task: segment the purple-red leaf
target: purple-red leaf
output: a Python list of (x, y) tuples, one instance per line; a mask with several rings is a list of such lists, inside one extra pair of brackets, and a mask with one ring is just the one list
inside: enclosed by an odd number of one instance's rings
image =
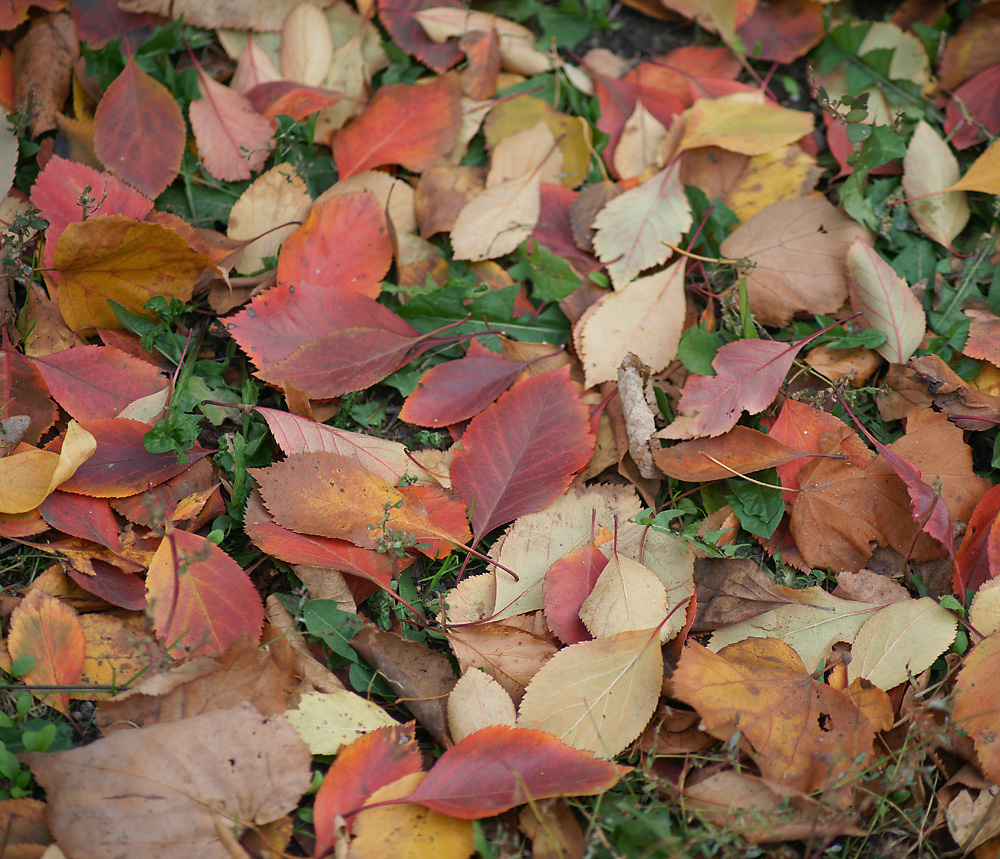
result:
[(462, 448), (455, 455), (450, 474), (454, 489), (472, 510), (472, 525), (476, 541), (491, 530), (523, 515), (543, 509), (565, 492), (574, 475), (589, 463), (595, 441), (590, 429), (587, 412), (569, 379), (568, 367), (519, 383), (471, 421), (462, 439)]

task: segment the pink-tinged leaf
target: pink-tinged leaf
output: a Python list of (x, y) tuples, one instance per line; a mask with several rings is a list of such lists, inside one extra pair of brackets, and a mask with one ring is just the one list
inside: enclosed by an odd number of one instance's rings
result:
[(408, 457), (404, 445), (375, 436), (343, 430), (282, 411), (258, 406), (255, 410), (264, 417), (275, 440), (285, 455), (323, 451), (335, 453), (354, 458), (364, 467), (393, 484), (398, 484), (405, 473), (413, 473), (418, 469)]
[(873, 248), (858, 240), (849, 249), (847, 259), (851, 281), (849, 287), (852, 304), (862, 315), (862, 325), (886, 334), (887, 341), (875, 350), (889, 362), (905, 363), (919, 346), (926, 331), (926, 321), (923, 308), (906, 283)]
[(232, 641), (245, 637), (257, 642), (263, 627), (264, 613), (261, 597), (247, 573), (230, 557), (211, 541), (192, 533), (178, 530), (164, 536), (150, 564), (146, 579), (149, 604), (155, 631), (161, 642), (172, 648), (183, 646), (187, 652), (214, 653), (224, 650)]
[(407, 398), (399, 414), (400, 420), (420, 426), (439, 427), (457, 423), (472, 417), (482, 411), (511, 386), (530, 361), (516, 362), (496, 356), (483, 356), (473, 357), (468, 355), (459, 360), (446, 362), (436, 366), (424, 373), (417, 387)]
[(47, 497), (39, 507), (39, 511), (47, 523), (60, 532), (94, 542), (116, 552), (119, 546), (118, 524), (108, 500), (72, 494), (57, 489)]
[(94, 149), (103, 164), (112, 172), (151, 198), (156, 198), (171, 184), (178, 174), (187, 138), (187, 132), (183, 117), (176, 101), (167, 88), (140, 69), (130, 56), (124, 69), (107, 89), (96, 110), (94, 121)]
[(559, 796), (590, 796), (606, 792), (629, 770), (596, 758), (588, 752), (572, 748), (546, 732), (492, 725), (465, 738), (441, 756), (415, 791), (398, 801), (419, 804), (449, 816), (461, 819), (478, 819), (497, 815), (522, 804)]
[(189, 115), (200, 157), (208, 172), (216, 179), (233, 182), (249, 179), (263, 167), (274, 145), (273, 128), (271, 121), (257, 113), (245, 97), (209, 77), (198, 67), (200, 98), (190, 103)]
[(311, 398), (328, 398), (368, 387), (384, 378), (437, 342), (413, 328), (390, 310), (371, 298), (349, 291), (322, 289), (298, 289), (280, 285), (256, 299), (228, 323), (227, 327), (258, 369), (257, 376), (279, 387), (287, 380)]
[(273, 121), (280, 115), (287, 115), (298, 121), (303, 121), (316, 112), (336, 105), (342, 98), (341, 94), (334, 91), (288, 81), (281, 80), (257, 84), (245, 94), (252, 108), (258, 113)]
[(33, 359), (49, 390), (60, 405), (76, 420), (83, 421), (113, 418), (134, 401), (162, 391), (168, 386), (168, 380), (155, 366), (111, 347), (101, 346), (81, 346)]
[(414, 14), (432, 8), (444, 7), (460, 9), (465, 7), (457, 0), (377, 0), (379, 19), (398, 46), (437, 73), (442, 74), (463, 59), (463, 53), (456, 39), (439, 44), (430, 39)]
[[(103, 498), (120, 498), (136, 494), (170, 479), (186, 469), (195, 461), (207, 455), (209, 451), (197, 445), (187, 452), (188, 462), (178, 464), (176, 456), (171, 452), (152, 454), (145, 449), (143, 438), (153, 425), (132, 420), (116, 418), (79, 423), (97, 440), (97, 448), (93, 456), (78, 469), (71, 478), (59, 486), (63, 491)], [(61, 448), (61, 439), (57, 439), (50, 447), (58, 452)]]
[(456, 452), (451, 469), (452, 486), (472, 511), (473, 532), (477, 541), (492, 529), (526, 514), (543, 509), (565, 492), (575, 474), (589, 463), (595, 444), (585, 407), (569, 379), (568, 367), (517, 384), (471, 421), (462, 439), (462, 449)]
[(248, 499), (244, 517), (244, 527), (249, 538), (257, 547), (267, 554), (291, 564), (303, 564), (336, 570), (370, 581), (389, 593), (394, 576), (413, 563), (413, 558), (393, 559), (374, 550), (360, 548), (345, 540), (297, 533), (277, 525), (256, 491)]
[[(567, 260), (581, 277), (585, 277), (589, 274), (602, 268), (602, 264), (591, 254), (580, 249), (575, 242), (570, 214), (570, 207), (577, 195), (577, 191), (558, 184), (542, 183), (541, 188), (541, 203), (539, 217), (531, 239), (539, 242), (555, 254)], [(515, 316), (519, 314), (515, 305)]]
[(679, 439), (720, 435), (735, 426), (744, 410), (752, 414), (759, 413), (773, 401), (792, 364), (805, 341), (793, 344), (755, 339), (742, 339), (723, 345), (718, 351), (712, 363), (716, 376), (691, 375), (685, 384), (679, 406), (680, 416), (661, 432), (661, 437)]
[(591, 542), (583, 546), (569, 553), (553, 563), (546, 572), (543, 584), (544, 614), (550, 628), (565, 645), (593, 639), (592, 635), (580, 619), (580, 609), (592, 590), (609, 559)]
[(339, 750), (316, 795), (313, 808), (313, 817), (316, 834), (315, 858), (326, 856), (333, 848), (336, 837), (336, 817), (348, 815), (347, 824), (349, 829), (354, 819), (350, 812), (360, 809), (374, 792), (404, 776), (422, 771), (422, 755), (411, 724), (380, 728), (364, 735)]
[(995, 563), (994, 559), (1000, 559), (1000, 484), (990, 489), (980, 500), (971, 516), (961, 545), (956, 553), (953, 575), (953, 586), (955, 593), (963, 594), (969, 592), (975, 593), (985, 581), (1000, 574), (1000, 564)]
[(393, 244), (382, 208), (370, 193), (346, 193), (315, 203), (305, 222), (283, 242), (278, 261), (277, 276), (279, 284), (292, 284), (296, 287), (314, 287), (334, 291), (353, 291), (376, 299), (381, 291), (381, 280), (388, 271), (393, 259)]
[(332, 142), (334, 160), (341, 180), (376, 167), (398, 164), (414, 172), (421, 172), (440, 163), (455, 144), (462, 122), (461, 93), (457, 78), (452, 73), (425, 85), (396, 84), (379, 88), (364, 113), (336, 134)]

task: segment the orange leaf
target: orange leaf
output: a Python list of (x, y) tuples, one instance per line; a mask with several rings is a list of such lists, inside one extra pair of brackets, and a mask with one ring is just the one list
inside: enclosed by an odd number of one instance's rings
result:
[(330, 198), (313, 206), (305, 222), (286, 239), (280, 252), (277, 275), (279, 283), (333, 290), (350, 290), (374, 299), (381, 292), (381, 281), (392, 263), (393, 246), (382, 209), (370, 193), (349, 193)]
[(245, 97), (209, 77), (198, 66), (199, 86), (202, 98), (191, 102), (189, 116), (201, 159), (209, 173), (217, 179), (233, 182), (248, 179), (263, 167), (274, 144), (272, 122), (255, 112)]
[(373, 548), (400, 532), (411, 535), (421, 542), (430, 539), (433, 545), (425, 551), (432, 557), (449, 553), (453, 542), (461, 544), (468, 539), (468, 532), (453, 534), (433, 523), (421, 503), (405, 496), (397, 489), (350, 458), (332, 453), (293, 454), (281, 462), (266, 468), (250, 470), (260, 486), (266, 507), (279, 525), (301, 533), (345, 539), (363, 548)]
[(1000, 730), (1000, 695), (996, 682), (996, 671), (997, 661), (1000, 656), (1000, 635), (994, 634), (981, 641), (966, 657), (964, 666), (959, 674), (955, 690), (955, 706), (953, 716), (956, 727), (969, 733), (973, 740), (982, 770), (992, 780), (1000, 779), (1000, 746), (997, 742), (997, 735)]
[(806, 455), (758, 431), (741, 426), (737, 426), (725, 434), (712, 438), (683, 442), (669, 448), (653, 450), (653, 457), (657, 466), (668, 476), (691, 482), (702, 482), (732, 477), (734, 473), (745, 474), (787, 463)]
[(187, 134), (182, 114), (170, 92), (160, 83), (142, 71), (130, 56), (124, 70), (108, 88), (97, 108), (94, 120), (94, 150), (110, 171), (152, 198), (158, 197), (177, 176), (184, 150)]
[[(79, 619), (71, 606), (35, 588), (13, 612), (7, 644), (12, 661), (27, 656), (34, 660), (33, 667), (22, 676), (27, 685), (70, 685), (78, 683), (83, 673), (85, 649), (85, 635)], [(63, 713), (67, 712), (70, 697), (67, 692), (40, 696), (43, 702)]]
[(333, 140), (333, 156), (341, 179), (380, 166), (398, 164), (414, 172), (420, 172), (441, 162), (454, 145), (462, 120), (460, 87), (454, 75), (446, 75), (425, 86), (397, 84), (380, 88), (363, 114), (338, 133)]
[(727, 742), (739, 731), (764, 777), (792, 789), (810, 792), (827, 789), (860, 772), (873, 751), (874, 730), (847, 695), (811, 678), (797, 653), (778, 639), (753, 639), (733, 644), (717, 655), (698, 644), (688, 644), (673, 677), (673, 693), (698, 711), (707, 732)]
[(122, 327), (107, 303), (109, 297), (135, 312), (149, 317), (152, 313), (143, 309), (149, 298), (157, 294), (188, 301), (203, 270), (213, 265), (208, 258), (189, 249), (185, 241), (172, 231), (157, 225), (137, 222), (121, 215), (107, 215), (68, 225), (57, 243), (54, 261), (56, 270), (60, 273), (59, 306), (67, 325), (74, 330), (96, 327), (118, 329)]
[(264, 614), (261, 598), (246, 572), (230, 557), (209, 540), (186, 531), (175, 531), (163, 538), (150, 564), (146, 580), (149, 604), (155, 631), (162, 642), (171, 648), (185, 647), (189, 651), (205, 653), (222, 651), (230, 642), (245, 636), (257, 641), (263, 626)]

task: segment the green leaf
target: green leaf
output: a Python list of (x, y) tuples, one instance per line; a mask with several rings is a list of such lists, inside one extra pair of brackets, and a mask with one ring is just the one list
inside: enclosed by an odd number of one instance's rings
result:
[(700, 326), (693, 326), (682, 333), (678, 348), (678, 358), (689, 371), (704, 376), (715, 376), (715, 371), (712, 364), (716, 353), (723, 343), (721, 335), (717, 332), (710, 332)]
[(764, 539), (770, 538), (779, 525), (784, 512), (784, 503), (775, 468), (753, 474), (756, 480), (772, 484), (774, 488), (766, 487), (738, 478), (731, 478), (726, 481), (727, 489), (724, 494), (726, 499), (739, 519), (744, 529)]
[(526, 249), (526, 242), (517, 248), (516, 253), (521, 259), (507, 270), (510, 276), (516, 280), (528, 280), (531, 284), (531, 297), (541, 302), (558, 302), (572, 294), (580, 286), (581, 280), (566, 260), (554, 254), (541, 243), (534, 241), (530, 254)]
[(307, 602), (303, 608), (302, 617), (307, 630), (310, 634), (323, 640), (335, 654), (350, 663), (355, 663), (359, 661), (358, 655), (349, 644), (350, 639), (361, 630), (361, 621), (358, 615), (340, 610), (335, 600), (315, 599)]

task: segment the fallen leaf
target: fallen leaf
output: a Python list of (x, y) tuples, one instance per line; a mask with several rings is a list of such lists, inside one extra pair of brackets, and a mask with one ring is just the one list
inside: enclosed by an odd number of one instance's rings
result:
[(285, 717), (306, 744), (313, 755), (336, 755), (340, 749), (364, 735), (380, 728), (391, 727), (397, 724), (379, 705), (345, 689), (332, 692), (306, 692), (299, 701), (296, 707), (285, 712)]
[(539, 219), (541, 208), (541, 179), (538, 172), (532, 172), (489, 188), (476, 195), (462, 208), (451, 231), (453, 254), (456, 259), (482, 260), (495, 258), (511, 252), (523, 241), (531, 235)]
[(320, 85), (326, 77), (333, 59), (333, 44), (329, 25), (326, 17), (320, 8), (309, 3), (300, 3), (293, 8), (284, 19), (282, 26), (281, 55), (281, 70), (284, 77), (295, 82), (312, 86)]
[(714, 146), (746, 155), (759, 155), (793, 143), (812, 132), (814, 123), (811, 113), (788, 109), (767, 100), (761, 92), (728, 94), (714, 99), (703, 98), (697, 101), (681, 115), (679, 121), (683, 132), (674, 154), (699, 147)]
[(60, 275), (59, 308), (68, 326), (75, 330), (97, 327), (116, 329), (123, 327), (106, 301), (113, 299), (135, 313), (152, 316), (144, 307), (149, 298), (158, 294), (188, 302), (203, 270), (213, 265), (205, 255), (190, 250), (186, 242), (170, 230), (158, 225), (137, 222), (121, 215), (105, 215), (66, 225), (56, 245), (54, 264)]
[(499, 683), (483, 671), (471, 670), (465, 672), (450, 693), (448, 699), (448, 722), (451, 735), (455, 742), (459, 742), (480, 729), (494, 725), (515, 726), (516, 712), (513, 701)]
[(800, 592), (777, 585), (762, 567), (747, 558), (697, 558), (694, 563), (694, 581), (697, 598), (697, 612), (691, 628), (691, 633), (700, 633), (747, 621), (775, 609), (797, 602)]
[(569, 645), (553, 656), (533, 678), (520, 705), (517, 726), (521, 728), (544, 730), (571, 746), (611, 760), (639, 735), (652, 716), (659, 696), (663, 670), (658, 630), (648, 629), (622, 633), (606, 638)]
[(439, 7), (448, 7), (456, 9), (465, 9), (458, 0), (377, 0), (379, 19), (392, 38), (403, 50), (412, 55), (437, 73), (442, 74), (461, 60), (463, 53), (456, 39), (438, 43), (430, 38), (415, 16), (416, 12)]
[(609, 790), (627, 770), (566, 745), (546, 732), (518, 727), (492, 726), (483, 729), (461, 741), (440, 757), (417, 788), (403, 798), (459, 819), (470, 820), (493, 816), (525, 803), (557, 796), (593, 796)]
[(780, 641), (765, 639), (738, 643), (716, 655), (694, 642), (687, 645), (672, 679), (674, 694), (697, 710), (707, 731), (727, 743), (737, 731), (766, 779), (786, 787), (808, 792), (821, 791), (840, 786), (861, 772), (873, 752), (874, 730), (846, 695), (812, 679), (796, 653)]
[(0, 459), (0, 513), (25, 513), (37, 507), (58, 487), (68, 483), (84, 463), (94, 455), (96, 442), (93, 436), (75, 421), (70, 421), (59, 453), (31, 448)]
[(580, 609), (580, 618), (595, 639), (608, 638), (620, 633), (645, 630), (657, 627), (667, 616), (670, 610), (665, 587), (658, 577), (640, 563), (615, 553), (608, 561)]
[(976, 191), (995, 195), (1000, 193), (1000, 147), (995, 140), (973, 163), (962, 177), (946, 188), (940, 189), (940, 193), (947, 193), (959, 191)]
[(187, 135), (183, 117), (172, 94), (160, 83), (139, 68), (130, 56), (122, 72), (107, 89), (98, 105), (94, 119), (94, 151), (108, 169), (152, 199), (157, 198), (178, 175)]
[(937, 193), (957, 182), (960, 174), (958, 163), (950, 148), (925, 121), (921, 120), (914, 131), (904, 159), (902, 184), (907, 197), (916, 198), (907, 203), (908, 209), (922, 231), (930, 238), (949, 248), (953, 239), (962, 231), (969, 219), (970, 213), (965, 193), (960, 191)]
[(460, 89), (455, 75), (445, 75), (424, 86), (396, 84), (379, 88), (366, 110), (353, 122), (334, 136), (333, 155), (340, 178), (346, 178), (366, 170), (390, 164), (399, 164), (415, 172), (420, 172), (441, 162), (454, 145), (461, 120)]
[(698, 483), (727, 478), (737, 474), (747, 474), (767, 468), (778, 467), (802, 458), (806, 455), (768, 435), (746, 427), (736, 426), (727, 432), (713, 438), (682, 442), (667, 448), (653, 449), (653, 458), (658, 468), (666, 475), (689, 482)]
[(463, 447), (455, 455), (451, 469), (451, 477), (455, 492), (470, 506), (474, 538), (477, 542), (491, 530), (523, 515), (543, 509), (566, 490), (574, 474), (588, 464), (594, 443), (582, 403), (570, 382), (567, 369), (545, 374), (519, 383), (471, 421), (463, 436)]
[[(119, 732), (81, 748), (52, 753), (25, 753), (22, 759), (46, 790), (48, 820), (58, 843), (73, 845), (73, 855), (85, 859), (132, 859), (137, 843), (164, 859), (189, 859), (193, 844), (203, 859), (227, 859), (233, 855), (218, 833), (239, 824), (263, 825), (292, 811), (310, 784), (311, 755), (283, 716), (262, 717), (248, 703), (175, 722)], [(178, 840), (177, 820), (182, 819), (184, 839)]]
[(794, 315), (804, 311), (827, 314), (837, 311), (848, 298), (846, 252), (855, 241), (872, 242), (864, 228), (838, 211), (820, 193), (810, 193), (797, 199), (772, 203), (735, 229), (721, 244), (720, 249), (726, 257), (749, 260), (753, 265), (739, 271), (746, 276), (750, 309), (761, 324), (782, 327), (787, 326)]
[(676, 245), (692, 223), (690, 204), (680, 182), (678, 164), (673, 164), (642, 184), (610, 200), (600, 211), (593, 222), (595, 232), (593, 240), (594, 249), (601, 261), (606, 263), (613, 286), (618, 290), (624, 289), (641, 271), (664, 262), (672, 254), (668, 245)]
[(905, 363), (919, 346), (926, 332), (926, 320), (922, 306), (906, 284), (872, 247), (858, 240), (852, 244), (847, 254), (847, 262), (850, 275), (850, 293), (853, 307), (861, 313), (861, 321), (864, 326), (884, 333), (888, 339), (875, 350), (890, 362)]
[(1000, 706), (995, 678), (997, 654), (1000, 650), (1000, 635), (992, 635), (979, 642), (966, 656), (955, 686), (955, 704), (952, 716), (956, 726), (971, 735), (982, 771), (990, 780), (996, 780), (1000, 775), (1000, 747), (997, 742), (998, 735)]

